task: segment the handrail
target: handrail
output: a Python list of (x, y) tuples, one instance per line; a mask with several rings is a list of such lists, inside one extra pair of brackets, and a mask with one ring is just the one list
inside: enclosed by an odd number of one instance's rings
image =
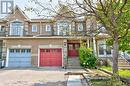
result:
[(124, 57), (126, 56), (130, 58), (130, 56), (123, 52), (121, 52), (119, 53), (120, 57), (122, 57), (130, 66), (130, 62)]
[(124, 53), (126, 57), (130, 59), (130, 55), (126, 52)]

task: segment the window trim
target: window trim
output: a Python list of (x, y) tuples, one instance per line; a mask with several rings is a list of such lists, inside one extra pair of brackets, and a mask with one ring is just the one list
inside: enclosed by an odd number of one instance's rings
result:
[[(37, 24), (32, 24), (32, 32), (34, 33), (38, 31), (38, 27)], [(36, 26), (35, 31), (33, 27), (35, 26), (35, 28)]]
[(0, 24), (0, 32), (2, 32), (2, 26)]
[(0, 25), (0, 32), (4, 32), (4, 26)]

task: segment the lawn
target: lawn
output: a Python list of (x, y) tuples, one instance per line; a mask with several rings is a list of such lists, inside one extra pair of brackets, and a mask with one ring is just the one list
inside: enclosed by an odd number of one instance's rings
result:
[(115, 83), (110, 81), (91, 81), (91, 86), (127, 86), (125, 85), (121, 82), (120, 81)]
[[(130, 70), (121, 70), (120, 68), (119, 73), (119, 75), (123, 77), (130, 77)], [(106, 71), (112, 72), (112, 67), (111, 66), (107, 67), (106, 66), (102, 66), (101, 69), (108, 70)]]
[(108, 86), (105, 84), (108, 84), (108, 81), (92, 81), (91, 84), (91, 86), (105, 86), (103, 85)]
[[(114, 80), (107, 74), (99, 70), (93, 69), (89, 69), (88, 71), (92, 73), (90, 75), (93, 77), (95, 78), (92, 78), (90, 81), (91, 86), (128, 86), (126, 85), (122, 82), (119, 80)], [(120, 74), (120, 75), (125, 76), (129, 76), (127, 75), (130, 71), (126, 70), (119, 70)], [(112, 70), (112, 68), (110, 67), (102, 66), (102, 69), (106, 70), (111, 72)], [(110, 79), (105, 79), (106, 76), (108, 78)], [(98, 80), (96, 77), (99, 77)], [(101, 77), (104, 78), (104, 79), (100, 79), (102, 78)]]

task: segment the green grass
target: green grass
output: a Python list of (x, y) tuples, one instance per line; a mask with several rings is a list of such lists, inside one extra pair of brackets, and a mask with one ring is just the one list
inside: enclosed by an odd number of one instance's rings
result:
[(130, 77), (130, 70), (119, 70), (119, 75), (120, 75), (124, 77)]
[(91, 86), (127, 86), (125, 84), (120, 81), (112, 82), (114, 81), (91, 81)]
[[(123, 77), (130, 77), (130, 70), (119, 70), (119, 75)], [(103, 66), (100, 68), (111, 72), (112, 72), (112, 67), (108, 66), (110, 67)]]
[(91, 86), (105, 86), (103, 85), (108, 86), (105, 84), (108, 84), (108, 81), (92, 81), (91, 84)]
[(108, 66), (103, 66), (100, 68), (108, 71), (112, 71), (112, 67)]

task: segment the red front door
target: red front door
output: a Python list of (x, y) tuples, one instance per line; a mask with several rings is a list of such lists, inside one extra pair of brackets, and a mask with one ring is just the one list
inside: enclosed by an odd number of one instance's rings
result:
[(62, 66), (62, 50), (60, 49), (40, 49), (40, 66)]
[(68, 43), (68, 56), (71, 57), (75, 57), (79, 56), (79, 50), (80, 44), (78, 43)]

